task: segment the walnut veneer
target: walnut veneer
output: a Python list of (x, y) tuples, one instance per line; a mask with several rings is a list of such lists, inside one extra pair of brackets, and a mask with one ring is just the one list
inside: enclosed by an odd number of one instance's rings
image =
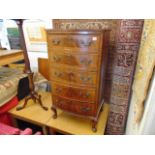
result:
[(56, 108), (59, 108), (72, 114), (92, 119), (93, 121), (92, 127), (93, 131), (96, 131), (96, 125), (102, 106), (104, 102), (103, 96), (104, 90), (104, 81), (106, 69), (107, 57), (108, 46), (109, 38), (109, 30), (69, 30), (65, 31), (61, 30), (51, 30), (47, 30), (48, 50), (49, 62), (50, 78), (52, 85), (52, 96), (53, 104), (52, 109), (54, 112), (54, 118), (57, 118), (57, 113)]

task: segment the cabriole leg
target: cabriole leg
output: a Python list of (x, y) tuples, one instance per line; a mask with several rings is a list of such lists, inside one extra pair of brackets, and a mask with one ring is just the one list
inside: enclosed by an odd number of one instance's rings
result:
[(97, 121), (93, 120), (92, 121), (92, 131), (95, 132), (97, 131), (96, 124), (97, 126)]
[(54, 113), (53, 116), (54, 119), (58, 118), (57, 117), (57, 112), (56, 108), (52, 106), (51, 109)]

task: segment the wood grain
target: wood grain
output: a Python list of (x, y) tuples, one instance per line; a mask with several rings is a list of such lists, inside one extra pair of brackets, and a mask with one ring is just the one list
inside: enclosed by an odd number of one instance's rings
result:
[[(9, 111), (9, 115), (10, 113), (13, 117), (26, 121), (39, 125), (45, 125), (50, 118), (51, 116), (51, 112), (50, 110), (46, 111), (41, 108), (39, 104), (33, 102), (33, 100), (30, 100), (27, 105), (26, 108), (22, 109), (21, 111), (17, 111), (15, 107)], [(40, 95), (41, 93), (43, 103), (50, 109), (51, 105), (51, 97), (50, 93), (46, 92), (39, 92)], [(17, 106), (17, 107), (24, 104), (24, 99), (21, 101), (20, 101), (18, 105)]]
[(48, 80), (50, 80), (49, 74), (49, 70), (48, 59), (46, 58), (38, 58), (38, 69), (41, 74)]
[[(47, 30), (48, 50), (49, 61), (50, 71), (50, 78), (52, 82), (52, 88), (53, 94), (65, 99), (53, 99), (53, 105), (52, 109), (55, 113), (54, 118), (58, 118), (57, 117), (56, 107), (60, 108), (64, 110), (68, 111), (73, 114), (76, 113), (80, 114), (84, 116), (93, 115), (93, 130), (97, 131), (96, 130), (95, 126), (104, 100), (103, 98), (104, 88), (104, 80), (106, 69), (107, 56), (109, 37), (109, 30), (72, 30), (68, 31), (64, 30)], [(83, 79), (89, 79), (90, 77), (96, 82), (92, 85), (89, 83), (82, 85)], [(87, 102), (81, 107), (80, 102)], [(71, 102), (67, 100), (72, 100), (74, 104), (67, 104)], [(80, 110), (81, 108), (86, 109), (85, 112)], [(93, 107), (88, 104), (94, 103)], [(81, 76), (84, 78), (81, 80)], [(79, 104), (76, 102), (79, 101)], [(75, 87), (74, 82), (76, 85)]]
[(23, 51), (21, 50), (0, 50), (0, 65), (5, 65), (15, 62), (19, 61), (24, 59)]
[(86, 119), (81, 117), (77, 117), (73, 115), (70, 115), (70, 114), (58, 109), (58, 118), (56, 119), (51, 118), (47, 123), (47, 125), (53, 132), (51, 133), (55, 133), (56, 131), (63, 134), (72, 135), (104, 135), (107, 121), (109, 110), (109, 104), (104, 103), (103, 112), (101, 112), (99, 118), (97, 126), (97, 132), (92, 132), (94, 131), (90, 130), (92, 123), (89, 119)]
[[(70, 115), (69, 114), (58, 109), (58, 113), (59, 117), (57, 119), (53, 119), (51, 116), (51, 110), (45, 111), (37, 104), (34, 104), (33, 101), (30, 101), (25, 109), (24, 109), (20, 111), (16, 111), (16, 107), (10, 110), (9, 113), (15, 120), (18, 119), (32, 123), (38, 125), (40, 125), (44, 131), (44, 134), (47, 134), (47, 130), (46, 128), (48, 127), (54, 131), (57, 131), (64, 134), (83, 135), (100, 135), (104, 134), (105, 129), (109, 111), (109, 106), (108, 104), (104, 104), (103, 112), (100, 115), (97, 127), (98, 129), (96, 133), (95, 133), (90, 130), (91, 126), (91, 121), (83, 118), (77, 117)], [(42, 96), (43, 101), (46, 106), (50, 108), (52, 104), (51, 99), (51, 93), (47, 92), (39, 92)], [(21, 101), (20, 101), (18, 106), (23, 104), (24, 100), (23, 100)]]

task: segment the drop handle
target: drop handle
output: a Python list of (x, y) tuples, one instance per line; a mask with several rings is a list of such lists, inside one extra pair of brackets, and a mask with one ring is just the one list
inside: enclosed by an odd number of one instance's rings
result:
[(60, 44), (60, 40), (59, 39), (56, 39), (52, 40), (52, 42), (55, 46), (56, 45)]
[(87, 112), (91, 110), (90, 107), (83, 107), (80, 109), (84, 112)]
[(90, 97), (90, 93), (88, 91), (85, 96), (87, 97), (85, 98), (89, 98)]
[(72, 55), (71, 54), (67, 54), (67, 57), (72, 57)]
[(92, 42), (93, 41), (87, 41), (89, 42), (85, 42), (84, 45), (85, 46), (90, 46)]
[(91, 40), (86, 41), (80, 40), (79, 43), (84, 46), (90, 46), (92, 42)]
[(71, 72), (69, 73), (68, 74), (68, 79), (71, 81), (75, 81), (75, 74)]
[(63, 100), (56, 99), (55, 102), (56, 102), (58, 106), (62, 106), (64, 104)]
[(85, 77), (84, 78), (83, 76), (79, 78), (83, 81), (85, 81)]
[(71, 60), (73, 57), (71, 54), (68, 54), (66, 55), (67, 59)]
[(85, 60), (83, 59), (81, 59), (80, 62), (82, 64), (84, 64)]
[(92, 60), (88, 60), (82, 59), (81, 58), (80, 63), (86, 65), (87, 66), (91, 64), (92, 62)]
[(56, 88), (56, 92), (59, 93), (62, 91), (62, 88)]
[(87, 63), (87, 65), (90, 65), (92, 62), (92, 60), (88, 60)]
[(56, 72), (55, 73), (54, 72), (55, 76), (60, 77), (64, 74)]
[(55, 62), (59, 62), (61, 59), (61, 58), (57, 56), (53, 56), (53, 58)]
[(86, 94), (80, 91), (79, 93), (80, 97), (86, 98), (84, 97), (89, 98), (90, 97), (90, 93), (88, 92), (86, 92)]
[(92, 79), (92, 77), (87, 77), (87, 81), (93, 80)]
[(86, 82), (93, 80), (92, 79), (92, 77), (82, 77), (84, 76), (80, 77), (81, 81)]
[(83, 95), (83, 92), (81, 91), (80, 90), (79, 94), (82, 98)]
[(60, 101), (57, 99), (54, 101), (57, 103)]

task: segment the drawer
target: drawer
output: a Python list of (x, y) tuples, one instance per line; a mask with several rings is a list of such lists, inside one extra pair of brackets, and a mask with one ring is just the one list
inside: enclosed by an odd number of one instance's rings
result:
[(86, 72), (82, 71), (70, 70), (63, 68), (52, 67), (51, 72), (51, 79), (57, 81), (63, 82), (66, 83), (64, 82), (75, 84), (86, 85), (91, 86), (95, 86), (97, 82), (97, 72)]
[(76, 114), (89, 115), (93, 115), (95, 111), (95, 105), (93, 104), (89, 104), (85, 102), (81, 102), (68, 99), (66, 99), (62, 97), (60, 97), (56, 95), (52, 95), (53, 105), (54, 105), (59, 108), (67, 111), (72, 112)]
[(52, 83), (52, 93), (63, 97), (69, 98), (75, 100), (86, 102), (94, 103), (95, 101), (95, 89), (90, 89), (74, 87), (65, 85), (61, 85), (57, 83), (53, 82)]
[(76, 34), (74, 35), (75, 34), (69, 35), (56, 35), (52, 34), (51, 36), (49, 33), (48, 38), (48, 42), (49, 48), (60, 50), (60, 49), (63, 50), (73, 50), (74, 52), (79, 51), (84, 51), (89, 52), (87, 51), (92, 52), (97, 51), (101, 49), (99, 42), (100, 40), (100, 36), (95, 34), (93, 35)]
[(75, 67), (81, 69), (90, 69), (97, 70), (98, 64), (99, 59), (97, 54), (86, 54), (88, 55), (82, 54), (72, 54), (60, 53), (62, 54), (54, 52), (49, 55), (50, 56), (50, 60), (51, 62), (62, 66), (69, 67)]

